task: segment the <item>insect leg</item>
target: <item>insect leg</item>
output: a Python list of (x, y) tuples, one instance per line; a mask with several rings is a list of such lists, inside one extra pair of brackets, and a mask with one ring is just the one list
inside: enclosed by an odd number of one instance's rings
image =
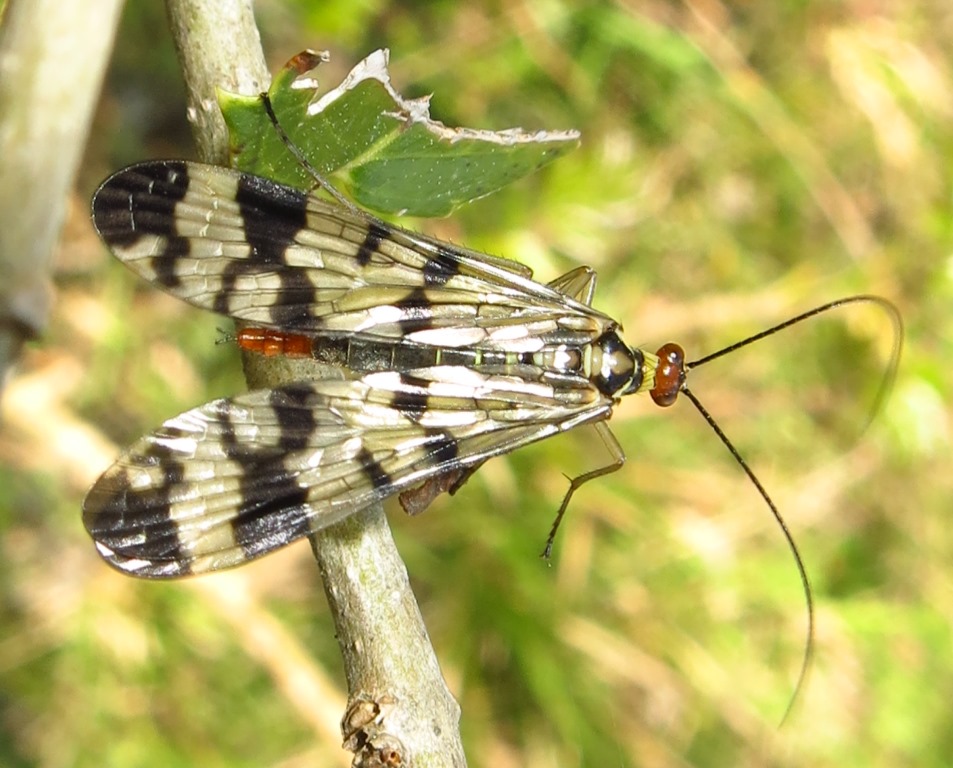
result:
[(449, 471), (431, 478), (420, 485), (402, 492), (398, 498), (400, 503), (406, 514), (413, 516), (418, 515), (425, 511), (438, 496), (443, 493), (455, 494), (473, 475), (485, 462), (482, 461), (470, 467)]
[(261, 92), (259, 96), (264, 109), (280, 140), (299, 163), (315, 180), (318, 185), (332, 196), (335, 200), (353, 213), (365, 216), (366, 214), (340, 192), (316, 170), (304, 154), (290, 138), (277, 118), (270, 98), (267, 92)]
[(550, 559), (555, 537), (571, 498), (577, 489), (589, 481), (604, 476), (621, 469), (625, 462), (625, 455), (622, 447), (605, 422), (598, 422), (593, 425), (614, 460), (609, 464), (570, 479), (570, 486), (564, 497), (553, 523), (544, 549), (540, 556), (545, 559)]

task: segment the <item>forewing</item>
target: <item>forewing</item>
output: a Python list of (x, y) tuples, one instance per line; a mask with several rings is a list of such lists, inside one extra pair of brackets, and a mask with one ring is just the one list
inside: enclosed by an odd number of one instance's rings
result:
[(120, 259), (151, 282), (195, 305), (264, 327), (323, 335), (355, 334), (427, 344), (528, 351), (552, 339), (584, 343), (598, 336), (612, 320), (557, 290), (532, 281), (521, 264), (483, 255), (392, 226), (373, 217), (265, 179), (225, 168), (178, 161), (159, 161), (130, 166), (106, 180), (93, 198), (93, 221), (102, 238)]
[(612, 404), (591, 388), (577, 386), (568, 390), (511, 376), (486, 376), (465, 368), (437, 367), (413, 375), (382, 371), (349, 381), (315, 381), (218, 400), (181, 414), (137, 442), (98, 480), (84, 502), (84, 523), (102, 556), (117, 569), (142, 577), (168, 578), (232, 567), (266, 553), (331, 524), (383, 498), (437, 476), (456, 471), (579, 424), (607, 417)]

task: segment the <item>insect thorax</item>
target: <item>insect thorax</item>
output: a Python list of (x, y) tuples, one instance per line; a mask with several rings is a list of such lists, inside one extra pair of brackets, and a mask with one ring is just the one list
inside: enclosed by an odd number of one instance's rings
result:
[(658, 362), (655, 356), (642, 350), (628, 346), (614, 329), (606, 332), (590, 345), (589, 380), (607, 397), (618, 398), (624, 395), (651, 390), (654, 386), (655, 371)]

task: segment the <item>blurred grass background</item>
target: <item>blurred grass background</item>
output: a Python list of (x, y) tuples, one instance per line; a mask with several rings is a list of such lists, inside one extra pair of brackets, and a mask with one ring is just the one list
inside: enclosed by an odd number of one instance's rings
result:
[[(454, 499), (442, 499), (420, 519), (390, 516), (448, 682), (462, 704), (464, 738), (471, 766), (948, 765), (953, 758), (952, 529), (947, 523), (950, 497), (951, 184), (953, 133), (953, 11), (947, 2), (874, 3), (560, 2), (262, 2), (255, 7), (273, 69), (304, 47), (329, 48), (334, 59), (318, 76), (328, 88), (371, 49), (389, 46), (394, 83), (408, 98), (433, 92), (433, 114), (451, 126), (581, 129), (583, 148), (544, 171), (445, 220), (419, 223), (431, 233), (530, 264), (543, 281), (584, 262), (601, 273), (595, 304), (626, 324), (628, 341), (654, 348), (677, 339), (694, 358), (816, 304), (853, 292), (881, 293), (898, 303), (907, 321), (904, 357), (893, 397), (863, 434), (891, 341), (889, 322), (874, 308), (851, 309), (807, 324), (697, 372), (692, 386), (771, 491), (802, 549), (817, 599), (817, 653), (808, 686), (792, 721), (777, 731), (803, 652), (805, 610), (797, 574), (776, 524), (712, 433), (686, 403), (664, 414), (644, 400), (622, 404), (611, 422), (630, 463), (575, 496), (550, 568), (536, 558), (570, 476), (599, 463), (599, 441), (584, 431), (490, 462)], [(58, 305), (52, 328), (6, 387), (0, 460), (0, 763), (7, 766), (262, 766), (347, 765), (337, 731), (344, 695), (337, 648), (308, 546), (302, 543), (238, 571), (178, 584), (138, 583), (100, 563), (79, 522), (82, 494), (123, 445), (181, 410), (243, 388), (236, 351), (214, 343), (224, 322), (159, 294), (109, 259), (87, 222), (88, 196), (105, 174), (138, 158), (191, 156), (178, 69), (159, 4), (129, 3), (58, 262)]]

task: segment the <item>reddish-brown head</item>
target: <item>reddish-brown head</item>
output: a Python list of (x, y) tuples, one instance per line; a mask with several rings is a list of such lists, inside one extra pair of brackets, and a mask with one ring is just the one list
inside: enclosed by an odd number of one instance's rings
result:
[(655, 376), (655, 385), (650, 391), (651, 397), (656, 404), (662, 407), (667, 407), (674, 404), (685, 381), (687, 371), (685, 367), (685, 353), (680, 345), (673, 343), (669, 343), (662, 346), (657, 352), (659, 361)]

